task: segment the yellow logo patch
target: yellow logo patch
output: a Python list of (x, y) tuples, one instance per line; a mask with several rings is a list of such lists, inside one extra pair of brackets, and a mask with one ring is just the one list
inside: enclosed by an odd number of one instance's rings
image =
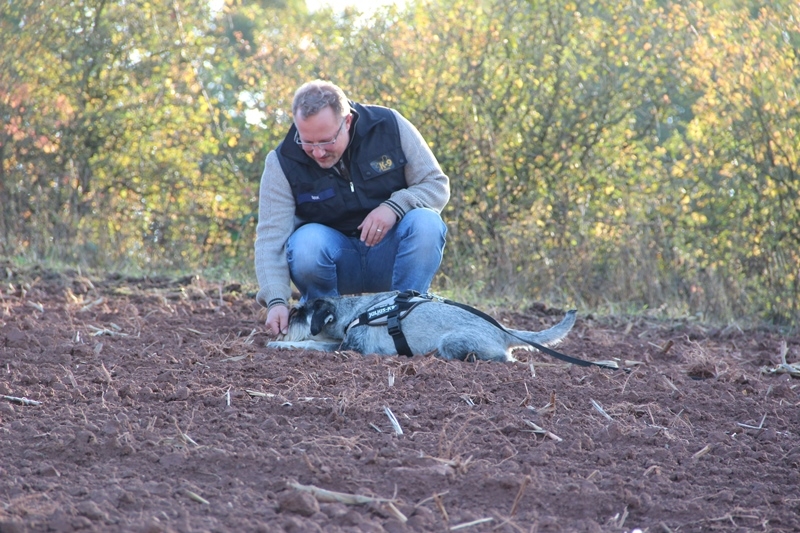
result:
[(380, 172), (385, 172), (394, 168), (394, 163), (392, 159), (388, 156), (384, 155), (380, 160), (371, 162), (370, 164), (375, 171)]

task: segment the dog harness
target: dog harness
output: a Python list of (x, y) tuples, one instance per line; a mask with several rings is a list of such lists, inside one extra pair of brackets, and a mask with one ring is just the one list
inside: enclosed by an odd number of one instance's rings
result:
[(353, 327), (361, 325), (376, 326), (386, 325), (395, 345), (398, 354), (411, 357), (413, 354), (402, 332), (401, 321), (415, 306), (431, 301), (436, 297), (429, 294), (422, 294), (416, 291), (409, 290), (398, 293), (395, 297), (380, 303), (363, 313), (347, 327), (346, 331)]
[(613, 362), (598, 362), (588, 361), (563, 354), (557, 351), (537, 343), (520, 338), (509, 331), (492, 317), (481, 311), (468, 305), (439, 297), (428, 293), (422, 294), (416, 291), (408, 290), (399, 293), (393, 298), (381, 302), (363, 313), (355, 320), (347, 326), (346, 331), (353, 327), (361, 325), (376, 326), (386, 325), (395, 345), (398, 354), (411, 357), (413, 354), (402, 331), (401, 324), (402, 319), (418, 305), (428, 302), (435, 301), (458, 307), (476, 315), (512, 336), (535, 348), (540, 351), (560, 360), (584, 367), (593, 366), (610, 369), (619, 369)]

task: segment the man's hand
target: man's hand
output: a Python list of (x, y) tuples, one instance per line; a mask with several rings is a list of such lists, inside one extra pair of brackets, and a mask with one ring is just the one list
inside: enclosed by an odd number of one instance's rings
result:
[(273, 335), (288, 334), (289, 311), (288, 307), (284, 305), (276, 305), (269, 309), (266, 323)]
[(380, 242), (385, 234), (397, 223), (397, 217), (392, 209), (384, 205), (380, 205), (370, 212), (357, 229), (361, 230), (360, 240), (368, 246), (373, 246)]

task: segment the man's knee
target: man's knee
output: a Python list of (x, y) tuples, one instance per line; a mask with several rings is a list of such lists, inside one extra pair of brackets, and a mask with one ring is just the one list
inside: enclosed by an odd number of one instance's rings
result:
[(324, 261), (325, 256), (327, 252), (326, 248), (327, 240), (323, 233), (324, 229), (315, 224), (310, 224), (299, 227), (288, 239), (286, 250), (287, 261), (292, 273), (300, 275), (315, 272)]
[(409, 211), (400, 222), (400, 230), (402, 234), (435, 242), (443, 242), (445, 238), (447, 230), (446, 225), (439, 214), (433, 210), (425, 208), (420, 208)]

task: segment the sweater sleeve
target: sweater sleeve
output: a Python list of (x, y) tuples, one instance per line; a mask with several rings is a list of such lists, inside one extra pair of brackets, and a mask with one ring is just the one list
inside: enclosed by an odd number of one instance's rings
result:
[(287, 305), (291, 294), (290, 276), (285, 250), (288, 239), (295, 228), (295, 203), (290, 186), (281, 167), (276, 153), (272, 150), (266, 158), (264, 170), (261, 178), (259, 198), (259, 213), (255, 244), (255, 268), (259, 289), (256, 298), (259, 304), (267, 308), (280, 304)]
[(449, 179), (443, 172), (431, 149), (415, 126), (397, 111), (393, 111), (397, 117), (402, 147), (407, 159), (405, 173), (407, 188), (395, 192), (384, 204), (388, 206), (401, 218), (411, 209), (427, 207), (441, 213), (450, 198), (450, 190)]

